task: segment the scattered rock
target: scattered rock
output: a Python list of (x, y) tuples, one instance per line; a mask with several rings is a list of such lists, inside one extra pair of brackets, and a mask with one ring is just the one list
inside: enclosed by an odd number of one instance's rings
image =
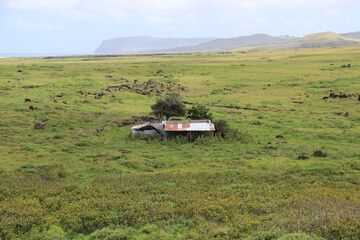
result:
[(334, 92), (331, 90), (330, 89), (330, 93), (328, 97), (326, 96), (321, 99), (325, 100), (329, 98), (334, 98), (332, 99), (341, 98), (350, 98), (356, 96), (360, 96), (359, 94), (351, 94), (341, 93), (343, 92), (338, 93), (338, 94)]
[(297, 159), (300, 160), (308, 160), (309, 158), (309, 157), (304, 155), (300, 155), (300, 157), (299, 155)]
[(282, 135), (277, 135), (276, 138), (279, 139), (284, 139), (284, 136)]
[(258, 121), (254, 121), (253, 123), (252, 121), (252, 125), (262, 125), (262, 123)]
[[(148, 95), (153, 94), (158, 96), (164, 94), (178, 92), (187, 90), (187, 88), (179, 84), (175, 83), (161, 83), (151, 79), (148, 80), (143, 82), (135, 79), (133, 84), (129, 84), (129, 83), (113, 86), (109, 86), (106, 88), (102, 89), (103, 91), (110, 92), (124, 90), (131, 91), (138, 94), (144, 95)], [(84, 94), (84, 92), (80, 91), (78, 91), (79, 93)], [(89, 95), (92, 93), (88, 93)], [(95, 97), (98, 98), (100, 97)]]
[(275, 150), (277, 149), (277, 147), (271, 146), (267, 146), (265, 147), (264, 148), (264, 149)]
[(31, 85), (27, 86), (22, 86), (22, 88), (38, 88), (41, 86), (37, 85)]
[(45, 127), (46, 123), (42, 122), (41, 123), (37, 123), (34, 125), (34, 129), (36, 129), (40, 130), (45, 129)]
[(313, 155), (316, 157), (327, 157), (327, 154), (319, 150), (318, 150), (316, 151), (315, 151)]

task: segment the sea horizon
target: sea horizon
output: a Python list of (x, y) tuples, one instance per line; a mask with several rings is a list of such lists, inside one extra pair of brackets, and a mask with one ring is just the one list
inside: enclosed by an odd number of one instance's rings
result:
[(73, 56), (86, 55), (90, 55), (87, 53), (0, 53), (0, 58), (4, 58), (19, 57), (45, 57), (50, 56), (48, 57), (55, 56)]

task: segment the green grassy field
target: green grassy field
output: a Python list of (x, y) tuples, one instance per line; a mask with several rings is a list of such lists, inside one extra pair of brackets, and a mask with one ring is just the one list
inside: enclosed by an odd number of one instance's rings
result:
[[(96, 56), (41, 58), (12, 58), (0, 59), (0, 239), (282, 239), (360, 239), (360, 100), (360, 46), (332, 48), (220, 53), (205, 53), (132, 56)], [(215, 138), (187, 142), (182, 139), (160, 140), (129, 139), (132, 116), (151, 116), (151, 106), (159, 96), (168, 93), (180, 93), (184, 101), (208, 105), (215, 119), (224, 119), (241, 132), (241, 137), (238, 141)], [(34, 130), (34, 123), (47, 122), (44, 130)], [(347, 98), (330, 98), (329, 93), (346, 94)], [(155, 89), (147, 85), (149, 78), (159, 83)], [(121, 89), (110, 86), (130, 85), (132, 90)], [(314, 156), (315, 151), (326, 153), (325, 157)], [(343, 68), (344, 63), (352, 66)]]

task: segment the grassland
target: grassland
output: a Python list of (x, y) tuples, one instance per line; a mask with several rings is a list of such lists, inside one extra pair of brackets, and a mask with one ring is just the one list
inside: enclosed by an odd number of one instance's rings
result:
[[(278, 239), (360, 239), (360, 107), (360, 47), (352, 47), (247, 52), (129, 56), (96, 56), (45, 58), (0, 58), (0, 239)], [(110, 92), (103, 90), (110, 86), (147, 82), (148, 78), (163, 84), (180, 84), (186, 90), (177, 90), (186, 102), (206, 104), (217, 119), (224, 119), (241, 132), (241, 141), (221, 139), (199, 139), (194, 142), (187, 142), (182, 139), (164, 140), (128, 139), (131, 125), (123, 124), (134, 116), (150, 116), (150, 106), (158, 99), (156, 94), (143, 95), (126, 89)], [(327, 98), (331, 92), (353, 95), (347, 98)], [(46, 122), (45, 130), (35, 130), (33, 125), (38, 122)], [(315, 150), (325, 153), (325, 157), (314, 157)], [(98, 98), (94, 94), (102, 92), (106, 94)], [(24, 98), (30, 98), (32, 102), (24, 102)], [(350, 63), (351, 67), (341, 68)]]

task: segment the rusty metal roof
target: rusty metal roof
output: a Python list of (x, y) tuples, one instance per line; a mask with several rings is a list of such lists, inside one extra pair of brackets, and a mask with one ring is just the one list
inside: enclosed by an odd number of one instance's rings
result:
[(215, 131), (215, 127), (213, 123), (209, 120), (171, 120), (173, 121), (153, 122), (148, 122), (136, 125), (135, 125), (131, 128), (134, 130), (139, 129), (145, 126), (150, 125), (156, 126), (163, 125), (164, 127), (164, 131)]
[(169, 120), (171, 121), (166, 121), (166, 123), (173, 124), (182, 124), (197, 123), (211, 123), (211, 121), (209, 120)]

